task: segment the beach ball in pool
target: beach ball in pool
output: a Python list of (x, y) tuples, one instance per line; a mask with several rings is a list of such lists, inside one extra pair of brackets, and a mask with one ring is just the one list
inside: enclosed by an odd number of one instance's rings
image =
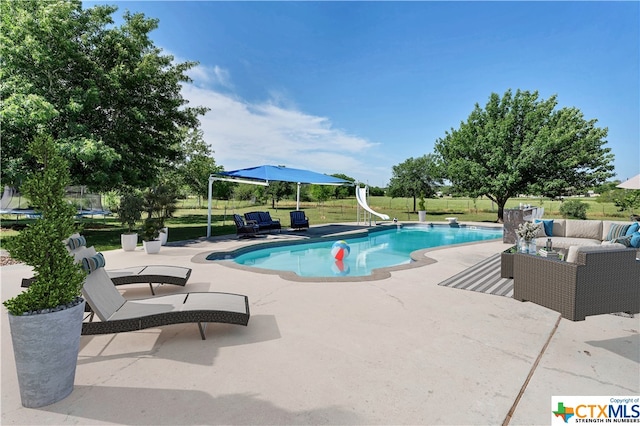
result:
[(332, 247), (331, 252), (332, 255), (336, 260), (341, 261), (347, 258), (350, 252), (350, 248), (348, 244), (344, 240), (340, 240), (335, 242)]
[(335, 275), (340, 276), (344, 276), (349, 274), (350, 270), (350, 269), (349, 265), (340, 260), (336, 260), (332, 266), (332, 270)]

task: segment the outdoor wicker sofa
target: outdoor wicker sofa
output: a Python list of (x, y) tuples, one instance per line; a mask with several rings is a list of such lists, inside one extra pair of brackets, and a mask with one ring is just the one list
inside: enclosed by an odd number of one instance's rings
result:
[[(97, 266), (87, 275), (82, 292), (84, 297), (91, 308), (92, 312), (83, 323), (82, 335), (108, 334), (132, 331), (180, 323), (197, 323), (201, 338), (206, 339), (205, 330), (206, 324), (212, 322), (247, 325), (250, 317), (248, 298), (244, 295), (218, 292), (205, 292), (181, 293), (134, 300), (126, 300), (115, 287), (103, 267)], [(101, 321), (93, 321), (95, 313)]]
[(574, 321), (584, 320), (586, 316), (621, 312), (640, 313), (640, 261), (636, 260), (636, 250), (627, 248), (611, 249), (596, 247), (583, 247), (577, 253), (576, 262), (565, 262), (533, 255), (516, 253), (513, 258), (514, 298), (521, 301), (529, 301), (561, 313), (562, 317)]
[(253, 220), (258, 226), (258, 232), (264, 232), (262, 231), (270, 232), (276, 230), (281, 231), (281, 224), (279, 219), (273, 219), (269, 212), (259, 211), (261, 212), (248, 212), (243, 215), (248, 222)]

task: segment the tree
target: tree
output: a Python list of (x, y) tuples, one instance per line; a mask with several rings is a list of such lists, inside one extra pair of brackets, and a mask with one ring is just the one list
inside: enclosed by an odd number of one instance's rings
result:
[[(208, 181), (211, 174), (223, 171), (223, 167), (216, 165), (214, 158), (212, 157), (213, 151), (203, 139), (203, 132), (200, 130), (188, 129), (184, 129), (185, 133), (182, 149), (185, 154), (185, 158), (178, 166), (178, 174), (181, 180), (189, 189), (191, 193), (198, 196), (200, 206), (202, 198), (208, 199)], [(228, 189), (230, 185), (225, 182), (216, 182), (213, 188), (214, 190), (221, 186)], [(219, 185), (224, 183), (226, 185)]]
[(555, 95), (547, 100), (538, 99), (538, 93), (518, 90), (514, 96), (509, 89), (501, 99), (498, 94), (492, 93), (484, 109), (477, 104), (465, 123), (461, 122), (459, 129), (451, 129), (444, 138), (436, 140), (435, 149), (448, 179), (452, 182), (456, 191), (475, 198), (484, 195), (496, 203), (498, 207), (498, 221), (502, 221), (505, 204), (509, 198), (522, 194), (540, 195), (554, 197), (564, 194), (568, 188), (579, 190), (600, 184), (611, 176), (613, 155), (604, 147), (607, 130), (595, 126), (597, 120), (585, 120), (581, 112), (575, 107), (556, 109), (557, 103)]
[(170, 165), (181, 157), (180, 140), (182, 127), (195, 128), (199, 125), (197, 117), (207, 109), (187, 107), (180, 93), (181, 83), (190, 81), (185, 72), (197, 64), (193, 61), (175, 64), (172, 56), (162, 54), (149, 37), (149, 33), (158, 26), (158, 20), (148, 19), (143, 15), (125, 12), (122, 26), (114, 26), (111, 16), (118, 8), (111, 6), (97, 6), (84, 10), (80, 1), (55, 0), (43, 2), (0, 2), (0, 17), (3, 26), (0, 37), (0, 96), (3, 100), (0, 112), (3, 140), (1, 177), (3, 184), (16, 184), (33, 164), (33, 159), (23, 154), (24, 142), (43, 129), (54, 137), (69, 163), (73, 183), (87, 185), (94, 190), (105, 190), (127, 185), (142, 187), (152, 184), (158, 171)]
[(413, 211), (416, 211), (416, 199), (419, 197), (431, 197), (435, 196), (436, 190), (436, 186), (441, 183), (441, 173), (434, 155), (429, 154), (418, 158), (410, 158), (398, 165), (393, 166), (392, 172), (392, 176), (389, 183), (388, 193), (392, 198), (401, 197), (413, 197)]
[(271, 202), (272, 208), (275, 208), (275, 203), (288, 196), (295, 194), (296, 190), (295, 188), (295, 184), (291, 182), (273, 181), (274, 182), (269, 182), (269, 186), (265, 187), (264, 190), (265, 195), (271, 198)]
[[(333, 192), (332, 196), (336, 199), (343, 199), (348, 197), (353, 194), (353, 187), (344, 185), (336, 185), (331, 187)], [(331, 176), (348, 181), (354, 184), (355, 179), (344, 174), (340, 173), (336, 173), (331, 175)]]

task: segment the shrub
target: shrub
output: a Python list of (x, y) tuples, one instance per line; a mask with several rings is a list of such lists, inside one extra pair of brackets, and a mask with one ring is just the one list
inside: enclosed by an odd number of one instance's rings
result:
[(563, 202), (559, 210), (561, 214), (564, 218), (577, 219), (587, 219), (586, 211), (589, 207), (589, 205), (578, 200), (570, 200)]
[(34, 281), (27, 290), (3, 303), (12, 315), (18, 316), (30, 312), (46, 312), (67, 306), (72, 306), (79, 301), (85, 273), (69, 254), (63, 241), (75, 232), (75, 220), (76, 208), (65, 201), (65, 187), (70, 181), (68, 165), (58, 152), (55, 141), (49, 136), (39, 136), (29, 146), (29, 150), (40, 166), (27, 180), (21, 189), (36, 207), (37, 211), (41, 213), (42, 217), (26, 227), (20, 234), (5, 243), (12, 257), (33, 267), (34, 273)]

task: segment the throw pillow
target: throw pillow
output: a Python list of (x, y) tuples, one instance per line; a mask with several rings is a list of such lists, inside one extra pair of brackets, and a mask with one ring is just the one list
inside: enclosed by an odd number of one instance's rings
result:
[(70, 237), (67, 241), (67, 245), (71, 251), (75, 250), (81, 247), (86, 245), (86, 241), (85, 237), (81, 236), (77, 237)]
[(544, 235), (542, 236), (547, 236), (549, 237), (553, 236), (553, 225), (554, 219), (548, 220), (535, 219), (533, 223), (542, 223), (544, 231)]
[(631, 245), (631, 241), (632, 237), (630, 234), (629, 236), (619, 237), (613, 240), (610, 241), (613, 243), (617, 243), (625, 245), (626, 247), (630, 247)]
[(636, 231), (635, 233), (631, 235), (630, 246), (636, 248), (640, 248), (640, 231)]
[(627, 224), (612, 224), (606, 239), (609, 240), (613, 240), (619, 237), (625, 236), (625, 235), (627, 231), (631, 225), (631, 223)]
[(104, 267), (106, 263), (104, 257), (102, 253), (97, 253), (95, 256), (87, 257), (82, 259), (82, 266), (89, 274), (99, 268)]
[(629, 236), (640, 230), (640, 223), (636, 222), (634, 222), (628, 229), (625, 234), (625, 236)]

